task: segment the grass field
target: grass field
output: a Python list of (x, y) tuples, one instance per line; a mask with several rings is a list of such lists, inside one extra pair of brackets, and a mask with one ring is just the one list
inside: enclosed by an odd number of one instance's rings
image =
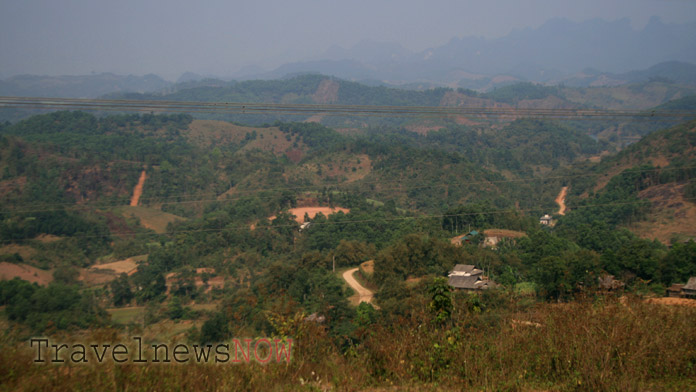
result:
[(125, 206), (119, 208), (118, 212), (126, 218), (131, 218), (131, 217), (139, 219), (142, 226), (152, 230), (159, 234), (166, 233), (167, 224), (181, 220), (185, 220), (185, 218), (172, 214), (164, 212), (158, 209), (138, 206)]

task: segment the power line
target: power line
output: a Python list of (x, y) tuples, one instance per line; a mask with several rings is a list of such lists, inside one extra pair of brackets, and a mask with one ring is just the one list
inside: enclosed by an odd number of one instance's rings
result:
[(564, 108), (547, 109), (543, 108), (495, 107), (447, 107), (413, 106), (359, 105), (298, 104), (235, 102), (209, 102), (158, 100), (129, 100), (54, 98), (28, 97), (9, 97), (0, 97), (0, 105), (13, 108), (42, 109), (125, 111), (138, 111), (143, 112), (154, 111), (196, 113), (256, 114), (318, 115), (359, 116), (363, 115), (384, 117), (405, 116), (427, 116), (444, 117), (451, 116), (486, 117), (594, 118), (621, 117), (656, 118), (675, 118), (696, 117), (696, 111), (640, 110), (615, 110)]

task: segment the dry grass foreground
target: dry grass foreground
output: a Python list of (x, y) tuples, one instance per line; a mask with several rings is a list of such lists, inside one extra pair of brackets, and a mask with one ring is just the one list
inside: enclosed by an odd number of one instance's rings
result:
[[(286, 318), (288, 333), (295, 336), (291, 363), (222, 365), (113, 363), (72, 365), (33, 364), (34, 355), (23, 333), (10, 329), (0, 337), (0, 384), (4, 390), (144, 390), (378, 390), (382, 388), (415, 390), (598, 391), (693, 390), (696, 373), (696, 330), (693, 326), (696, 312), (695, 308), (660, 306), (629, 299), (624, 305), (614, 298), (565, 304), (539, 304), (520, 312), (515, 305), (493, 311), (471, 312), (464, 306), (457, 306), (451, 324), (435, 325), (426, 306), (414, 308), (413, 317), (402, 317), (371, 325), (359, 333), (360, 342), (345, 355), (321, 325)], [(114, 329), (101, 329), (71, 334), (48, 335), (57, 342), (73, 342), (128, 343), (131, 338)]]

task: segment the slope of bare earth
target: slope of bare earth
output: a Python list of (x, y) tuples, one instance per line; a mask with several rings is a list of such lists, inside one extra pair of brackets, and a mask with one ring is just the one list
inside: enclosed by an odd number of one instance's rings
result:
[(221, 144), (237, 143), (244, 139), (245, 135), (252, 132), (255, 128), (239, 126), (228, 122), (211, 120), (193, 120), (186, 131), (182, 131), (192, 143), (207, 147), (214, 145)]
[(312, 98), (315, 103), (322, 104), (328, 104), (335, 103), (338, 99), (338, 93), (340, 85), (337, 81), (329, 79), (323, 79), (320, 83), (317, 89)]
[(656, 239), (664, 243), (670, 243), (672, 239), (681, 240), (696, 238), (696, 204), (692, 201), (684, 200), (683, 191), (685, 184), (668, 183), (647, 188), (640, 192), (639, 197), (650, 201), (653, 207), (646, 220), (635, 224), (628, 228), (641, 238)]
[(41, 285), (46, 285), (52, 281), (53, 277), (51, 272), (39, 269), (35, 267), (25, 264), (16, 264), (5, 262), (0, 262), (0, 280), (10, 280), (16, 277), (34, 283)]
[(146, 181), (147, 175), (145, 170), (143, 170), (135, 187), (133, 191), (133, 194), (129, 205), (132, 206), (138, 206), (140, 198), (142, 194), (145, 181)]
[(567, 194), (568, 188), (567, 186), (561, 188), (561, 190), (555, 201), (559, 206), (559, 209), (557, 213), (560, 215), (565, 215), (566, 208), (565, 199)]
[(310, 183), (317, 184), (332, 180), (336, 180), (342, 182), (354, 182), (365, 178), (372, 170), (372, 162), (369, 156), (365, 154), (357, 154), (357, 155), (341, 153), (336, 153), (331, 156), (329, 161), (325, 160), (312, 160), (286, 171), (284, 176), (289, 183)]
[(6, 180), (0, 181), (0, 198), (11, 194), (21, 194), (27, 182), (27, 177), (25, 176), (18, 177)]
[(595, 192), (604, 188), (611, 178), (625, 170), (637, 166), (647, 164), (657, 167), (668, 167), (672, 161), (676, 159), (683, 161), (696, 161), (696, 136), (696, 120), (687, 123), (668, 129), (649, 134), (640, 141), (630, 146), (616, 155), (603, 160), (599, 165), (601, 175), (597, 180), (594, 188)]
[(270, 127), (266, 128), (241, 126), (222, 121), (208, 120), (193, 120), (187, 130), (182, 131), (188, 138), (193, 143), (203, 147), (208, 147), (233, 143), (240, 143), (246, 139), (247, 135), (256, 134), (256, 138), (247, 142), (241, 151), (253, 149), (258, 149), (271, 152), (277, 155), (282, 155), (294, 149), (303, 149), (303, 144), (292, 135), (288, 141), (286, 134), (282, 132), (276, 127)]
[(599, 107), (612, 110), (623, 109), (648, 109), (659, 105), (667, 101), (680, 98), (692, 94), (696, 91), (696, 87), (686, 86), (676, 87), (670, 84), (657, 82), (654, 82), (643, 85), (626, 85), (611, 87), (599, 87), (582, 89), (572, 88), (563, 88), (562, 92), (566, 99), (577, 104), (586, 105), (590, 107)]
[(38, 252), (33, 248), (26, 245), (13, 244), (9, 244), (4, 246), (0, 247), (0, 255), (12, 255), (17, 254), (25, 261), (30, 260)]

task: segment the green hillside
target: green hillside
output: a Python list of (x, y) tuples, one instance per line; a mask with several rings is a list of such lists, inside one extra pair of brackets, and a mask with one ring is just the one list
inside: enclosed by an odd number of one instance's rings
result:
[[(282, 382), (306, 364), (323, 377), (339, 368), (341, 374), (360, 374), (364, 386), (384, 385), (386, 374), (404, 382), (449, 384), (451, 377), (464, 377), (455, 364), (470, 351), (477, 354), (477, 369), (501, 381), (494, 387), (517, 385), (521, 377), (491, 370), (488, 357), (516, 363), (515, 372), (545, 372), (524, 385), (570, 388), (578, 385), (578, 374), (552, 364), (560, 358), (594, 369), (606, 359), (606, 352), (568, 350), (567, 341), (581, 348), (606, 336), (606, 324), (652, 337), (620, 348), (631, 361), (630, 370), (615, 364), (622, 374), (636, 372), (633, 385), (657, 385), (667, 380), (681, 386), (695, 375), (688, 366), (694, 346), (676, 354), (664, 347), (681, 339), (692, 314), (682, 308), (671, 313), (644, 302), (642, 298), (663, 295), (667, 287), (696, 275), (696, 242), (686, 241), (693, 227), (694, 122), (655, 132), (616, 154), (610, 142), (593, 139), (575, 125), (551, 120), (519, 119), (490, 126), (448, 123), (424, 134), (397, 127), (367, 127), (361, 132), (344, 132), (317, 123), (281, 122), (263, 126), (250, 126), (178, 115), (122, 115), (99, 117), (80, 112), (55, 112), (0, 127), (0, 269), (0, 306), (5, 307), (0, 323), (15, 331), (2, 342), (19, 354), (23, 336), (67, 336), (105, 330), (114, 339), (137, 331), (146, 341), (219, 342), (238, 336), (268, 336), (296, 339), (293, 361), (282, 369), (271, 363), (264, 370)], [(450, 290), (446, 277), (456, 264), (474, 265), (498, 285), (477, 294)], [(340, 274), (371, 259), (373, 271), (356, 277), (374, 292), (373, 304), (350, 305), (351, 290)], [(660, 235), (640, 225), (660, 226), (666, 212), (676, 208), (686, 213), (671, 248)], [(24, 385), (35, 367), (23, 357), (14, 360), (2, 349), (0, 362), (17, 369), (12, 386)], [(613, 274), (630, 300), (618, 302), (601, 287), (599, 277)], [(342, 207), (341, 213), (301, 217), (303, 227), (288, 210), (303, 207)], [(673, 361), (680, 370), (652, 373), (655, 365), (640, 353), (650, 349), (654, 358)], [(385, 338), (407, 342), (403, 356), (385, 356)], [(555, 199), (564, 186), (570, 187), (565, 216), (560, 214)], [(618, 381), (584, 377), (582, 382), (609, 389), (618, 388)], [(545, 342), (535, 334), (548, 328), (561, 343)], [(40, 269), (43, 287), (20, 279)], [(485, 233), (516, 233), (491, 245)], [(216, 379), (242, 376), (239, 365), (224, 374), (212, 373)], [(538, 352), (536, 365), (519, 360), (530, 350)], [(670, 319), (655, 347), (652, 332)], [(552, 213), (555, 225), (540, 225), (539, 216)], [(221, 367), (197, 368), (185, 367), (196, 376)], [(97, 367), (83, 366), (85, 376), (98, 374)], [(617, 339), (627, 339), (629, 332), (615, 332)], [(334, 378), (332, 383), (351, 383), (350, 379)], [(327, 354), (336, 360), (324, 369)], [(464, 243), (453, 243), (452, 238), (466, 236)], [(364, 371), (365, 361), (376, 366)]]

